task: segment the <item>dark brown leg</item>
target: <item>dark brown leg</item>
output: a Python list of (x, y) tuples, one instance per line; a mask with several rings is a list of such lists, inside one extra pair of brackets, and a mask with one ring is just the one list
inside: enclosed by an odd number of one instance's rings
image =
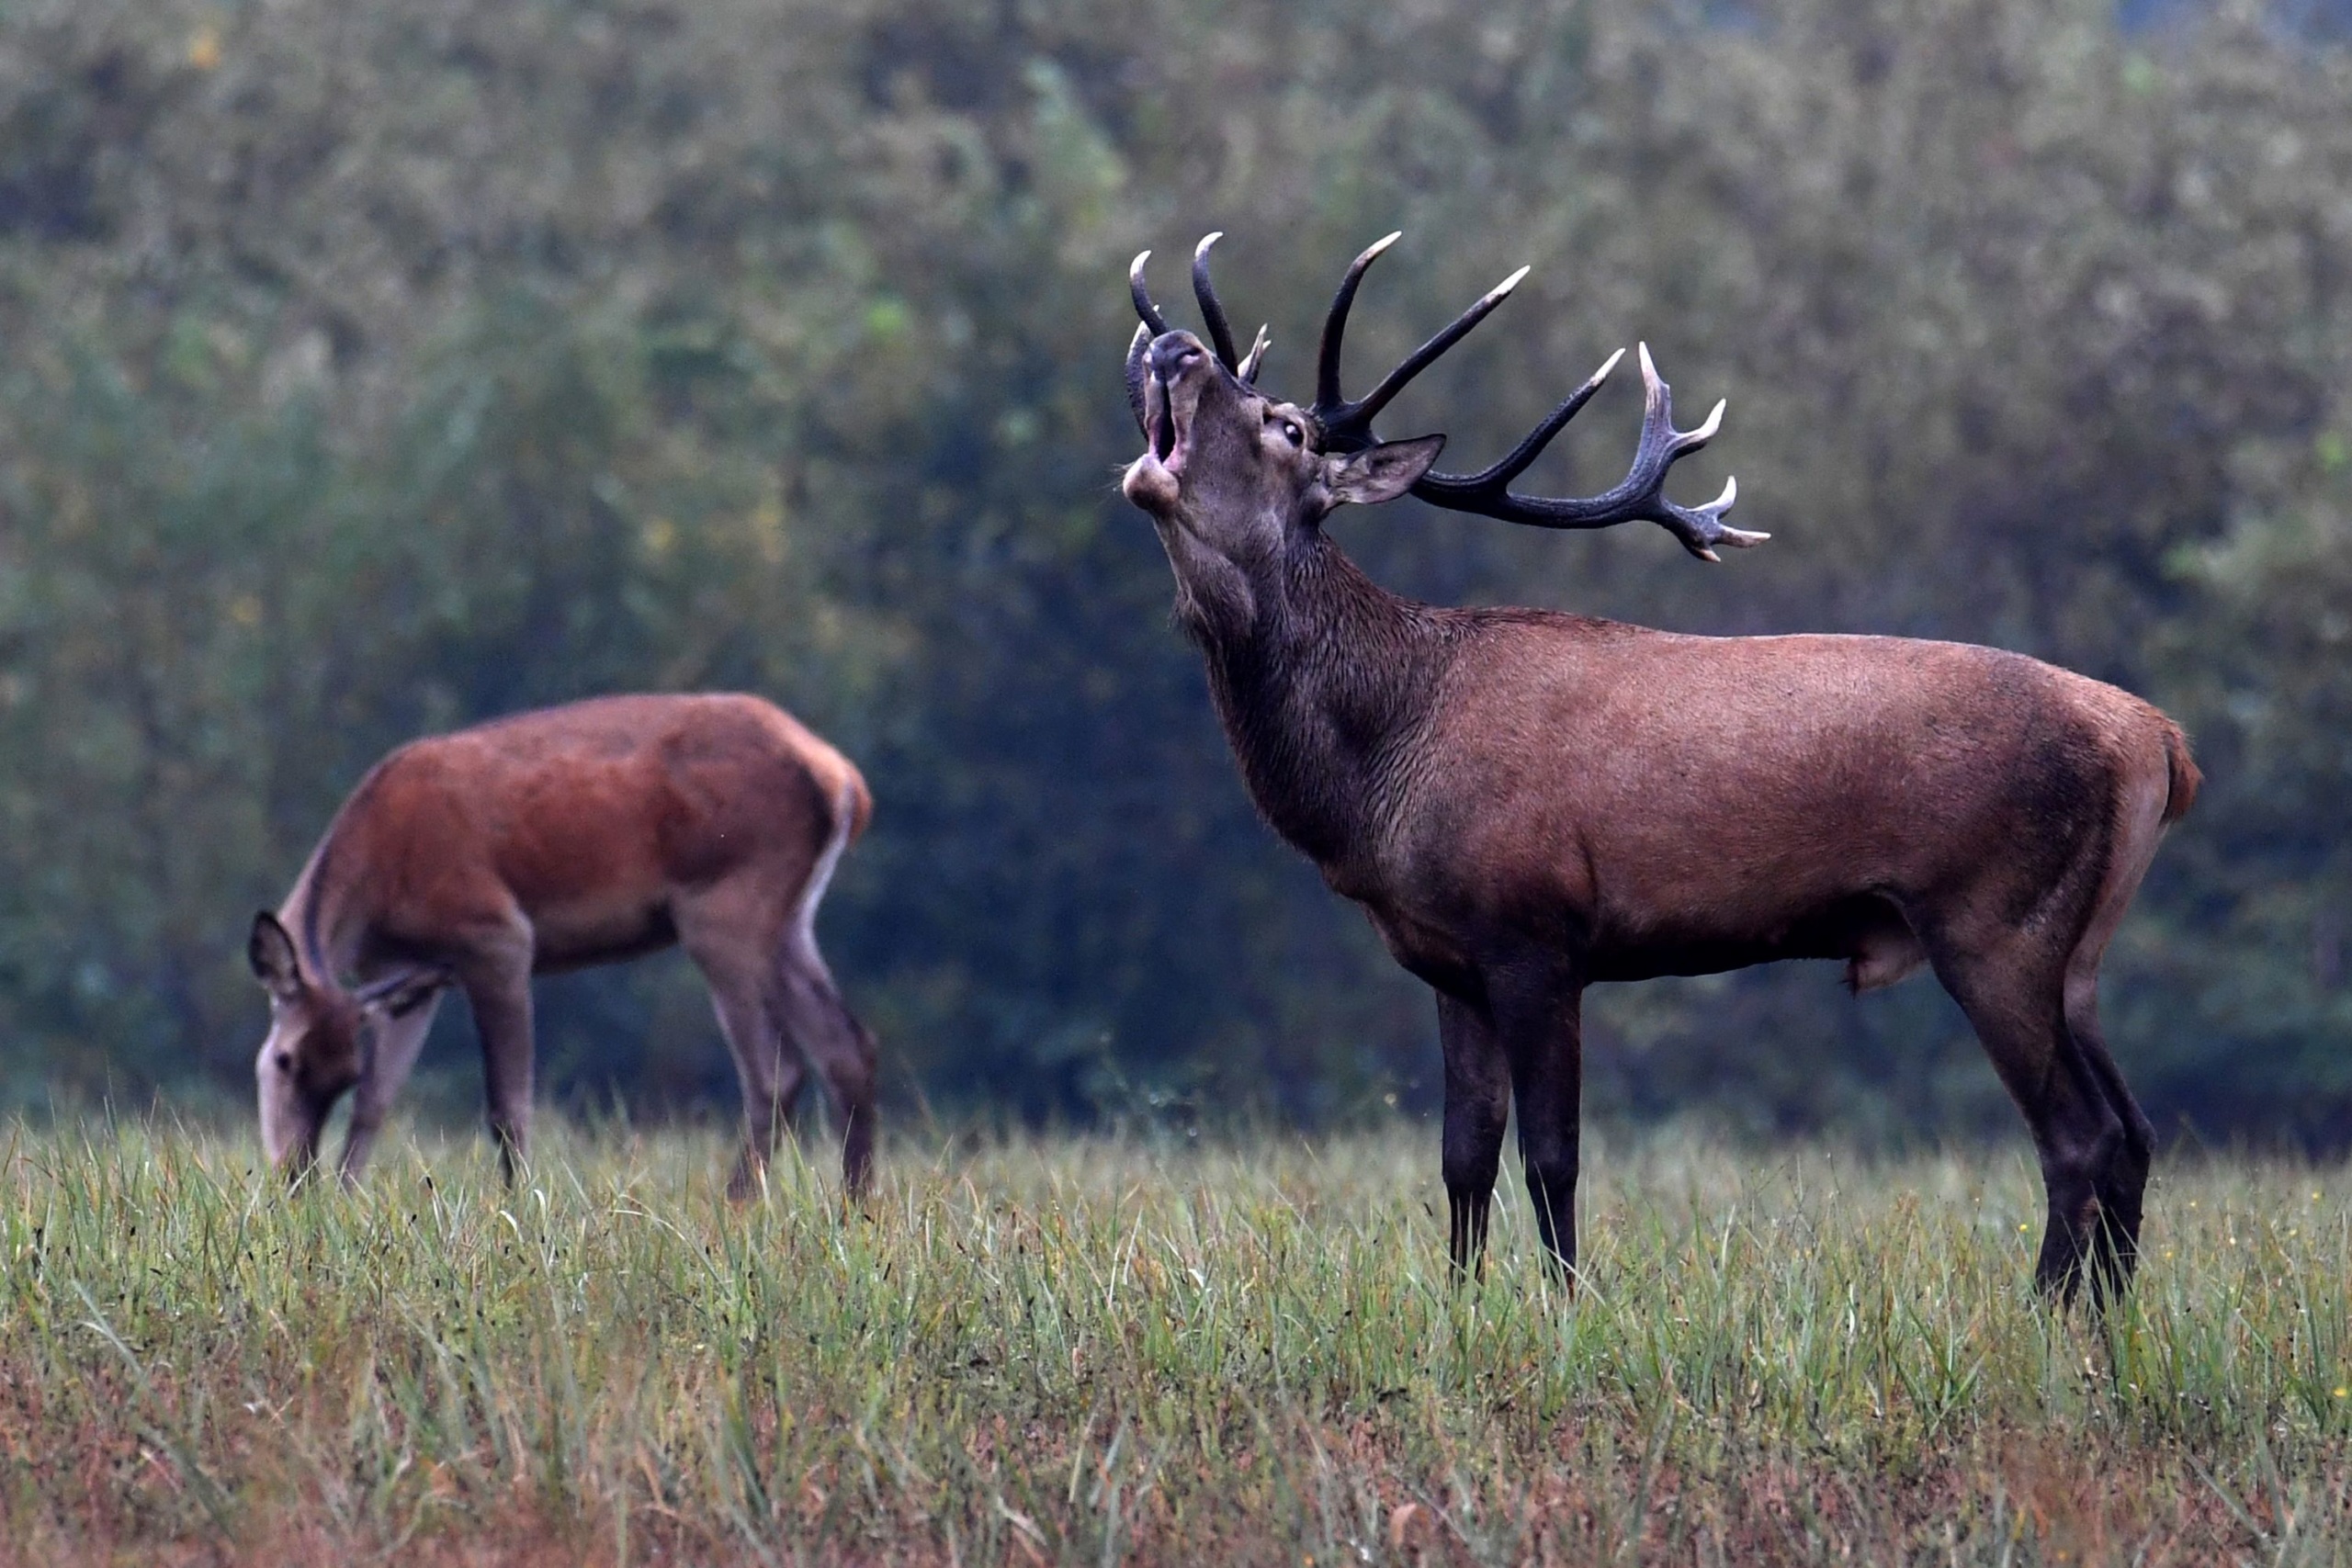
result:
[[(2025, 1115), (2040, 1156), (2048, 1203), (2048, 1226), (2037, 1263), (2036, 1282), (2046, 1295), (2071, 1303), (2108, 1221), (2102, 1217), (2102, 1188), (2126, 1150), (2126, 1128), (2062, 1014), (2059, 964), (2034, 961), (2041, 956), (2018, 942), (2007, 952), (1961, 956), (1932, 953), (1939, 976), (1967, 1014), (2003, 1082)], [(2095, 1280), (2094, 1289), (2103, 1300), (2108, 1281)]]
[(1573, 1290), (1577, 1252), (1575, 1197), (1579, 1160), (1581, 1060), (1580, 989), (1572, 986), (1532, 998), (1523, 1020), (1514, 1018), (1510, 1043), (1521, 1149), (1528, 1190), (1541, 1236), (1556, 1276)]
[(1510, 1081), (1508, 1061), (1488, 1021), (1472, 1003), (1440, 993), (1438, 1006), (1445, 1078), (1442, 1170), (1449, 1199), (1449, 1258), (1457, 1279), (1465, 1279), (1482, 1261), (1508, 1113)]
[(2073, 1042), (2094, 1081), (2122, 1126), (2122, 1142), (2097, 1182), (2100, 1221), (2092, 1244), (2092, 1281), (2095, 1297), (2102, 1306), (2127, 1290), (2136, 1270), (2145, 1190), (2153, 1161), (2155, 1131), (2131, 1092), (2107, 1046), (2098, 1020), (2095, 993), (2086, 1004), (2069, 1003), (2065, 1021)]

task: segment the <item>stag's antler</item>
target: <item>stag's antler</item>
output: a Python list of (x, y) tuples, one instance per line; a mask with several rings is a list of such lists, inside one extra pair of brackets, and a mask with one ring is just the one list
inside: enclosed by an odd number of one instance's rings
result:
[[(1667, 499), (1662, 489), (1672, 463), (1706, 445), (1718, 431), (1725, 404), (1720, 400), (1702, 425), (1685, 433), (1673, 426), (1670, 389), (1658, 376), (1645, 344), (1637, 351), (1645, 385), (1645, 415), (1634, 459), (1624, 480), (1598, 497), (1524, 497), (1509, 489), (1596, 392), (1623, 355), (1619, 350), (1498, 463), (1473, 475), (1429, 472), (1413, 486), (1413, 494), (1436, 506), (1555, 529), (1596, 529), (1640, 518), (1664, 525), (1694, 555), (1713, 562), (1717, 545), (1747, 548), (1770, 536), (1730, 527), (1722, 521), (1736, 497), (1736, 479), (1712, 502), (1692, 509)], [(1328, 313), (1318, 347), (1316, 398), (1310, 408), (1325, 451), (1354, 452), (1378, 444), (1371, 423), (1413, 378), (1461, 340), (1508, 298), (1531, 269), (1521, 267), (1402, 361), (1362, 400), (1348, 400), (1340, 388), (1340, 365), (1346, 323), (1364, 272), (1401, 236), (1394, 231), (1358, 254), (1345, 274)], [(1223, 233), (1212, 231), (1196, 247), (1192, 273), (1194, 290), (1218, 362), (1245, 383), (1254, 382), (1270, 341), (1262, 325), (1248, 356), (1238, 356), (1229, 323), (1211, 281), (1207, 255)], [(1144, 353), (1151, 337), (1169, 329), (1144, 284), (1145, 251), (1130, 266), (1131, 293), (1142, 323), (1131, 344), (1127, 363), (1128, 392), (1141, 424)]]
[[(1717, 545), (1747, 548), (1770, 536), (1730, 527), (1721, 521), (1736, 499), (1736, 481), (1729, 480), (1718, 500), (1697, 508), (1683, 507), (1662, 495), (1666, 476), (1673, 462), (1704, 446), (1717, 432), (1725, 405), (1720, 401), (1701, 427), (1683, 433), (1673, 428), (1669, 387), (1658, 377), (1645, 344), (1638, 349), (1645, 396), (1644, 423), (1634, 463), (1623, 481), (1598, 497), (1581, 498), (1525, 497), (1510, 491), (1510, 482), (1529, 467), (1598, 389), (1623, 355), (1616, 353), (1502, 459), (1475, 475), (1427, 473), (1411, 492), (1433, 505), (1532, 525), (1562, 529), (1594, 529), (1638, 519), (1662, 524), (1695, 556), (1713, 562)], [(1312, 408), (1328, 450), (1358, 450), (1375, 444), (1370, 422), (1409, 380), (1461, 339), (1508, 297), (1529, 270), (1521, 267), (1403, 361), (1367, 397), (1352, 402), (1342, 396), (1340, 380), (1341, 344), (1347, 318), (1363, 273), (1398, 236), (1393, 233), (1363, 251), (1348, 268), (1327, 318), (1318, 355), (1317, 399)]]
[(1522, 266), (1404, 360), (1363, 400), (1350, 401), (1341, 393), (1340, 373), (1342, 343), (1347, 319), (1362, 277), (1370, 265), (1402, 235), (1393, 231), (1360, 254), (1350, 265), (1329, 312), (1318, 348), (1317, 395), (1310, 411), (1321, 429), (1324, 449), (1341, 452), (1360, 450), (1376, 444), (1370, 423), (1415, 377), (1463, 338), (1506, 299), (1532, 269)]
[[(1209, 251), (1224, 234), (1213, 231), (1196, 247), (1193, 270), (1193, 289), (1219, 363), (1245, 385), (1254, 384), (1272, 340), (1262, 323), (1247, 355), (1237, 355), (1228, 319), (1214, 288), (1207, 263)], [(1129, 269), (1130, 294), (1141, 321), (1131, 342), (1125, 367), (1125, 382), (1131, 408), (1139, 427), (1144, 423), (1145, 352), (1153, 337), (1169, 330), (1167, 322), (1149, 295), (1144, 269), (1151, 253), (1148, 250), (1136, 254)]]
[(1503, 459), (1473, 476), (1428, 473), (1412, 492), (1435, 505), (1533, 525), (1565, 529), (1595, 529), (1638, 518), (1661, 523), (1695, 556), (1714, 562), (1716, 544), (1745, 548), (1765, 541), (1770, 534), (1732, 528), (1721, 521), (1736, 498), (1736, 479), (1730, 477), (1718, 499), (1697, 508), (1684, 507), (1662, 494), (1667, 473), (1676, 460), (1705, 446), (1718, 431), (1726, 403), (1720, 400), (1702, 425), (1685, 433), (1673, 429), (1669, 387), (1657, 375), (1645, 343), (1637, 348), (1645, 389), (1645, 417), (1635, 456), (1626, 478), (1604, 494), (1589, 498), (1524, 497), (1508, 489), (1599, 387), (1623, 355), (1621, 349)]

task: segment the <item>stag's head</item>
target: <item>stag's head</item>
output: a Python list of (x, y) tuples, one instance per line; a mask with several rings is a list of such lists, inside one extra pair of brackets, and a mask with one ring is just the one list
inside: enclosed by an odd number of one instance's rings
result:
[(1262, 327), (1247, 355), (1239, 355), (1207, 269), (1213, 232), (1196, 249), (1192, 278), (1210, 342), (1170, 326), (1148, 295), (1144, 272), (1148, 251), (1130, 268), (1131, 295), (1142, 322), (1130, 344), (1125, 372), (1129, 401), (1148, 446), (1124, 476), (1125, 496), (1152, 516), (1182, 576), (1223, 570), (1239, 574), (1280, 551), (1342, 502), (1378, 503), (1409, 491), (1442, 507), (1554, 528), (1594, 528), (1639, 518), (1666, 525), (1693, 555), (1713, 561), (1716, 545), (1746, 547), (1769, 536), (1724, 525), (1736, 487), (1704, 507), (1688, 508), (1666, 499), (1661, 491), (1670, 464), (1711, 440), (1720, 423), (1722, 403), (1698, 429), (1679, 433), (1672, 425), (1670, 393), (1642, 348), (1646, 412), (1635, 461), (1625, 480), (1601, 496), (1581, 499), (1521, 496), (1509, 488), (1601, 385), (1623, 354), (1615, 355), (1498, 463), (1475, 475), (1449, 475), (1430, 471), (1446, 438), (1437, 434), (1384, 444), (1373, 434), (1372, 422), (1408, 382), (1502, 303), (1528, 272), (1523, 266), (1403, 361), (1363, 398), (1351, 400), (1340, 390), (1340, 363), (1345, 323), (1364, 271), (1398, 236), (1392, 233), (1360, 254), (1347, 271), (1327, 317), (1318, 351), (1316, 397), (1306, 406), (1272, 398), (1256, 386), (1269, 341)]
[(438, 971), (406, 972), (356, 991), (305, 973), (292, 938), (274, 914), (257, 913), (249, 938), (248, 964), (270, 998), (271, 1025), (255, 1063), (261, 1130), (266, 1157), (292, 1179), (300, 1179), (315, 1165), (322, 1130), (336, 1101), (361, 1078), (370, 1030), (385, 1018), (398, 1016), (423, 1003), (447, 981)]

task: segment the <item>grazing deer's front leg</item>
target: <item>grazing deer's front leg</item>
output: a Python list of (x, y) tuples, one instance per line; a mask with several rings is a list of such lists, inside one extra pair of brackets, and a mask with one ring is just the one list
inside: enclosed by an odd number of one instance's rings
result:
[(1510, 1079), (1508, 1060), (1490, 1022), (1479, 1006), (1441, 992), (1438, 1006), (1445, 1083), (1442, 1169), (1449, 1198), (1449, 1258), (1457, 1280), (1466, 1278), (1482, 1259), (1509, 1108)]
[(390, 1108), (413, 1069), (438, 1010), (440, 998), (437, 993), (412, 1010), (379, 1022), (374, 1048), (354, 1093), (353, 1112), (341, 1163), (341, 1179), (347, 1184), (356, 1184)]
[(531, 964), (527, 935), (518, 955), (510, 945), (479, 957), (459, 969), (459, 977), (471, 1008), (483, 1053), (488, 1122), (500, 1151), (503, 1178), (511, 1187), (526, 1155), (534, 1077), (533, 1010), (530, 986)]

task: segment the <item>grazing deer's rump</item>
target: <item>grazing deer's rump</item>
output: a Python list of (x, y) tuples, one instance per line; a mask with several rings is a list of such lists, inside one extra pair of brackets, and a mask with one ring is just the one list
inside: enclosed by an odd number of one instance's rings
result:
[(2097, 966), (2167, 826), (2188, 808), (2199, 781), (2178, 728), (2136, 696), (2018, 655), (1965, 645), (1871, 637), (1690, 637), (1546, 611), (1430, 607), (1385, 592), (1354, 567), (1322, 531), (1331, 510), (1413, 494), (1432, 504), (1531, 525), (1575, 530), (1653, 520), (1702, 560), (1765, 539), (1723, 523), (1736, 489), (1698, 508), (1665, 497), (1668, 470), (1715, 434), (1723, 406), (1691, 432), (1674, 428), (1669, 390), (1641, 349), (1645, 412), (1631, 472), (1596, 498), (1528, 497), (1510, 487), (1606, 379), (1614, 355), (1503, 458), (1473, 475), (1435, 472), (1442, 435), (1382, 444), (1371, 423), (1405, 384), (1505, 299), (1522, 268), (1356, 400), (1340, 391), (1341, 335), (1360, 280), (1394, 234), (1351, 264), (1325, 321), (1312, 404), (1283, 403), (1257, 390), (1267, 338), (1239, 355), (1206, 267), (1213, 234), (1196, 250), (1192, 280), (1214, 348), (1166, 323), (1145, 288), (1141, 256), (1129, 274), (1140, 326), (1125, 364), (1129, 402), (1148, 443), (1122, 488), (1151, 517), (1176, 577), (1178, 619), (1204, 652), (1212, 694), (1247, 785), (1270, 823), (1364, 911), (1396, 960), (1436, 989), (1446, 1077), (1443, 1152), (1453, 1262), (1467, 1269), (1482, 1251), (1507, 1115), (1515, 1100), (1527, 1180), (1542, 1238), (1564, 1271), (1574, 1269), (1582, 989), (1592, 982), (1714, 972), (1786, 957), (1842, 958), (1856, 990), (1889, 984), (1928, 964), (1963, 1008), (2033, 1133), (2050, 1205), (2037, 1280), (2070, 1296), (2087, 1265), (2101, 1299), (2132, 1275), (2154, 1134), (2103, 1043), (2097, 1014)]
[(481, 1037), (490, 1122), (510, 1179), (526, 1141), (533, 1076), (530, 976), (628, 959), (681, 942), (705, 976), (742, 1083), (750, 1129), (732, 1190), (750, 1191), (811, 1064), (844, 1115), (844, 1179), (854, 1191), (864, 1182), (873, 1140), (874, 1041), (843, 1005), (814, 942), (815, 911), (843, 851), (865, 828), (872, 804), (861, 776), (841, 754), (770, 703), (741, 694), (608, 697), (513, 716), (400, 747), (371, 770), (337, 814), (281, 909), (255, 917), (248, 957), (272, 998), (272, 1026), (256, 1065), (264, 1140), (270, 1158), (299, 1175), (313, 1163), (325, 1116), (345, 1090), (356, 1096), (342, 1171), (355, 1179), (422, 1045), (443, 989), (465, 990)]

